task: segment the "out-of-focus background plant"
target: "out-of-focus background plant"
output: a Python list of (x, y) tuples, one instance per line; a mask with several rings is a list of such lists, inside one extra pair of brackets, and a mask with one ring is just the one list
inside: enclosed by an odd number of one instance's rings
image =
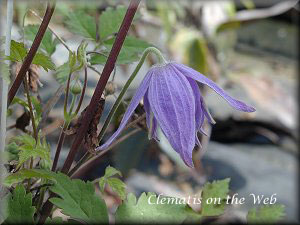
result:
[[(246, 222), (255, 222), (267, 209), (256, 214), (253, 208), (259, 205), (254, 203), (249, 194), (262, 195), (269, 198), (276, 193), (277, 203), (285, 205), (286, 220), (293, 222), (298, 221), (297, 179), (298, 135), (297, 113), (298, 27), (299, 6), (296, 1), (256, 1), (250, 0), (228, 1), (162, 1), (148, 0), (141, 3), (117, 61), (116, 66), (104, 93), (105, 103), (102, 116), (97, 127), (101, 128), (108, 113), (123, 86), (135, 67), (143, 50), (151, 45), (161, 49), (167, 59), (188, 65), (213, 80), (233, 96), (255, 107), (257, 111), (251, 114), (234, 111), (213, 92), (204, 86), (200, 88), (210, 111), (217, 123), (212, 126), (206, 122), (204, 129), (209, 136), (199, 135), (202, 145), (202, 149), (195, 147), (194, 154), (195, 169), (187, 168), (178, 155), (169, 144), (163, 134), (159, 132), (160, 142), (149, 141), (147, 137), (147, 128), (144, 120), (136, 122), (124, 134), (124, 140), (118, 143), (108, 152), (96, 160), (76, 177), (81, 179), (100, 182), (96, 189), (97, 195), (101, 192), (110, 212), (114, 212), (120, 201), (126, 198), (124, 188), (138, 196), (143, 192), (163, 193), (168, 196), (183, 197), (199, 194), (205, 183), (220, 180), (221, 184), (228, 191), (228, 180), (222, 180), (230, 177), (229, 194), (238, 193), (238, 196), (247, 198), (245, 204), (234, 204), (226, 206), (226, 214), (217, 218), (209, 217), (208, 222)], [(40, 145), (31, 148), (46, 149), (51, 152), (36, 163), (42, 168), (50, 168), (54, 156), (61, 130), (67, 120), (63, 113), (64, 99), (62, 94), (70, 72), (69, 50), (79, 53), (84, 39), (88, 44), (85, 50), (88, 79), (81, 111), (86, 107), (89, 102), (126, 11), (127, 1), (103, 1), (77, 2), (65, 1), (57, 3), (54, 15), (39, 49), (39, 53), (29, 71), (31, 79), (29, 83), (32, 94), (31, 98)], [(11, 80), (13, 80), (37, 32), (40, 22), (39, 16), (43, 15), (45, 4), (37, 1), (25, 2), (18, 1), (15, 5), (12, 31), (11, 54)], [(18, 146), (35, 143), (31, 136), (13, 137), (26, 133), (30, 134), (30, 110), (26, 97), (21, 90), (8, 109), (7, 136), (6, 154), (9, 162), (8, 167), (18, 169), (21, 159), (27, 160), (34, 155), (20, 155)], [(147, 70), (156, 60), (154, 56), (149, 56), (127, 94), (108, 128), (104, 141), (116, 130), (131, 98)], [(65, 131), (65, 138), (57, 167), (61, 169), (70, 148), (79, 119), (70, 121), (70, 128)], [(74, 81), (70, 82), (72, 99), (76, 99), (84, 84), (84, 70), (82, 66), (74, 72)], [(99, 134), (95, 133), (80, 148), (76, 161), (90, 148), (97, 146), (94, 138)], [(144, 115), (142, 104), (135, 111), (132, 121)], [(111, 175), (122, 174), (123, 182), (112, 180)], [(114, 171), (109, 175), (109, 164), (121, 172)], [(191, 206), (196, 212), (200, 206), (195, 204)], [(5, 13), (5, 7), (1, 7), (1, 13)], [(51, 101), (55, 101), (55, 105), (51, 107)], [(23, 193), (20, 187), (16, 187), (18, 191)], [(118, 214), (122, 217), (122, 208)]]

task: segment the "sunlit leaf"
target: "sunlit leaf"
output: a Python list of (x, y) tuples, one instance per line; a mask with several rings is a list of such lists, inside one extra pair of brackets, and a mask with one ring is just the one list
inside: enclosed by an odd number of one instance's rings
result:
[(229, 190), (229, 185), (230, 179), (228, 178), (223, 180), (214, 181), (211, 183), (206, 183), (202, 191), (202, 205), (201, 212), (202, 216), (217, 216), (223, 214), (226, 204), (226, 200)]
[(55, 70), (55, 64), (52, 62), (50, 57), (45, 55), (41, 53), (37, 53), (34, 57), (32, 63), (43, 67), (45, 71), (51, 70)]
[(75, 33), (83, 36), (87, 38), (95, 40), (96, 38), (96, 26), (95, 19), (91, 16), (87, 14), (87, 13), (83, 11), (78, 10), (70, 13), (69, 13), (68, 17), (69, 17), (67, 21), (66, 22), (67, 25), (70, 30)]
[(67, 80), (70, 73), (70, 70), (69, 63), (67, 62), (63, 64), (57, 68), (54, 75), (56, 79), (60, 84), (64, 84)]
[[(11, 41), (10, 56), (7, 56), (6, 58), (14, 62), (23, 62), (27, 54), (27, 50), (24, 45), (23, 43), (17, 42), (13, 40)], [(50, 57), (41, 53), (36, 53), (36, 54), (33, 59), (32, 63), (42, 67), (47, 71), (49, 70), (47, 69), (54, 70), (55, 70), (55, 64), (52, 62)]]
[(108, 166), (105, 171), (105, 175), (104, 176), (100, 178), (99, 183), (100, 189), (103, 193), (104, 191), (105, 185), (108, 184), (114, 192), (118, 194), (118, 195), (123, 201), (126, 197), (126, 186), (124, 182), (117, 178), (111, 176), (117, 175), (122, 176), (121, 172), (114, 168), (110, 166)]
[(274, 223), (272, 224), (279, 222), (285, 215), (285, 206), (280, 204), (274, 204), (276, 205), (271, 205), (263, 206), (257, 209), (255, 208), (250, 209), (248, 213), (247, 218), (248, 223), (253, 224), (253, 223), (257, 224)]
[(27, 53), (27, 51), (23, 43), (17, 42), (13, 40), (11, 40), (10, 55), (11, 56), (7, 56), (8, 59), (14, 62), (22, 62), (24, 60)]
[[(135, 196), (131, 192), (127, 197), (127, 201), (118, 207), (116, 214), (116, 223), (130, 223), (134, 222), (139, 224), (162, 223), (181, 224), (186, 218), (188, 214), (187, 210), (189, 207), (184, 203), (180, 204), (180, 199), (173, 197), (160, 196), (160, 201), (154, 193), (142, 194), (137, 201)], [(165, 201), (165, 204), (161, 204), (161, 200), (163, 197)]]

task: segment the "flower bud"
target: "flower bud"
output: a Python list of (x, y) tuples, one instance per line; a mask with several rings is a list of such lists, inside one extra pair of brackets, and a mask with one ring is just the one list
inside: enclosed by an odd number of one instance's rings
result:
[(106, 86), (105, 89), (105, 94), (108, 95), (106, 96), (111, 95), (115, 93), (116, 85), (111, 81), (109, 81)]
[(72, 81), (72, 82), (70, 86), (70, 90), (72, 94), (76, 95), (80, 94), (82, 90), (82, 86), (80, 81), (79, 80), (76, 80)]

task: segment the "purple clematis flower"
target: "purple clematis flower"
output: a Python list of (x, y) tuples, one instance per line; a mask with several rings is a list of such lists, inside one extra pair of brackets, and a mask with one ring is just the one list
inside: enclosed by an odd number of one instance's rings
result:
[(153, 66), (146, 75), (131, 101), (117, 131), (102, 145), (97, 148), (97, 150), (102, 150), (108, 147), (122, 131), (141, 99), (144, 98), (144, 106), (146, 114), (146, 119), (150, 137), (157, 140), (157, 130), (159, 126), (173, 148), (180, 156), (188, 167), (193, 167), (192, 154), (195, 144), (201, 146), (196, 133), (199, 131), (205, 134), (202, 128), (205, 118), (211, 123), (215, 123), (208, 111), (198, 86), (197, 81), (208, 86), (221, 96), (235, 109), (246, 112), (255, 112), (254, 108), (246, 104), (231, 97), (212, 81), (203, 75), (193, 69), (181, 64), (171, 62), (166, 64)]

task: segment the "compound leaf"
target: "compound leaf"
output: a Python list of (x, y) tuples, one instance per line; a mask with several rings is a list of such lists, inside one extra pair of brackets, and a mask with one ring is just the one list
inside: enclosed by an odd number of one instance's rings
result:
[(32, 206), (32, 194), (30, 193), (25, 194), (27, 193), (23, 185), (18, 185), (15, 189), (13, 193), (13, 194), (8, 197), (7, 208), (7, 217), (5, 221), (5, 223), (14, 224), (33, 224), (33, 216), (35, 211), (35, 207)]
[(55, 181), (55, 177), (53, 172), (47, 170), (37, 169), (22, 169), (15, 173), (11, 174), (5, 178), (3, 184), (7, 186), (11, 186), (13, 184), (21, 182), (26, 179), (33, 178), (41, 178), (49, 180)]
[[(180, 204), (180, 199), (173, 197), (160, 196), (160, 200), (154, 193), (147, 193), (149, 194), (142, 193), (142, 194), (137, 201), (135, 196), (131, 193), (127, 197), (127, 201), (118, 207), (116, 214), (116, 223), (132, 223), (132, 222), (140, 224), (149, 223), (163, 223), (180, 224), (186, 219), (187, 215), (188, 206), (184, 203)], [(164, 198), (164, 204), (161, 203)]]
[(107, 208), (105, 203), (95, 192), (93, 184), (90, 182), (85, 183), (84, 181), (77, 179), (72, 180), (67, 176), (60, 173), (56, 175), (56, 184), (49, 189), (61, 197), (60, 198), (56, 197), (50, 199), (50, 201), (58, 207), (62, 209), (62, 213), (72, 217), (72, 218), (84, 221), (86, 223), (97, 223), (101, 222), (104, 223), (108, 223), (108, 217)]
[(202, 191), (202, 204), (201, 215), (204, 216), (217, 216), (223, 214), (226, 204), (226, 200), (229, 190), (229, 186), (230, 178), (225, 179), (217, 181), (213, 181), (212, 183), (206, 183)]
[(255, 223), (255, 224), (259, 223), (263, 224), (264, 223), (276, 223), (280, 221), (284, 216), (285, 214), (284, 209), (285, 211), (285, 206), (280, 204), (277, 204), (273, 205), (263, 206), (258, 209), (254, 208), (250, 209), (248, 213), (247, 218), (248, 223)]

